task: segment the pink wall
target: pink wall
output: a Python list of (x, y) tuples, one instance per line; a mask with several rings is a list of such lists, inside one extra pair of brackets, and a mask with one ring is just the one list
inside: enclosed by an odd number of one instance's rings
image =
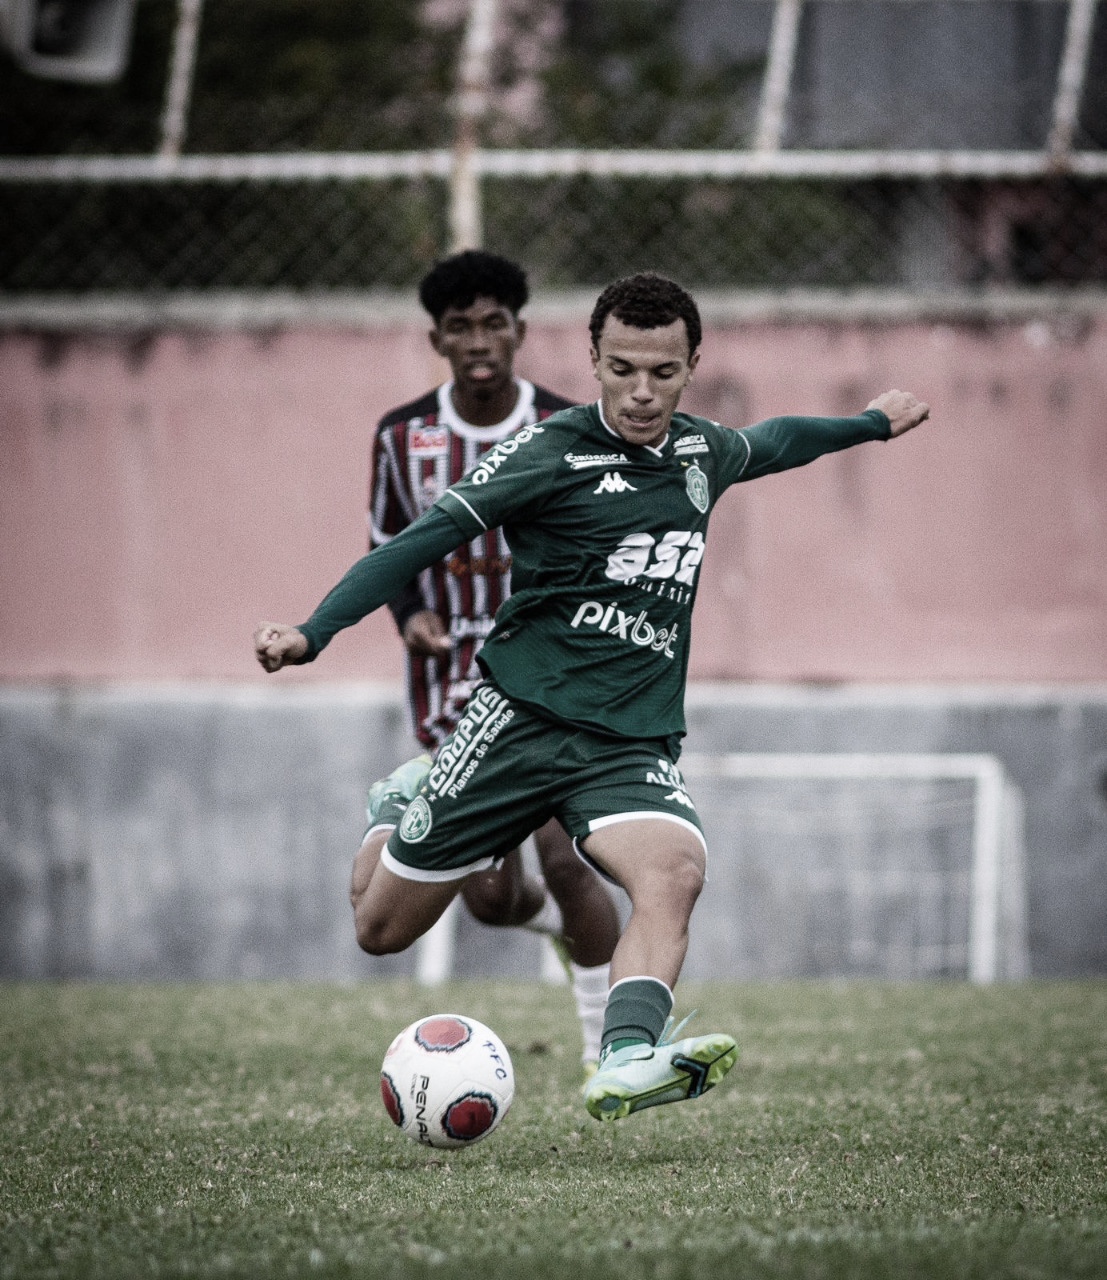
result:
[[(717, 509), (697, 607), (693, 676), (781, 680), (1103, 680), (1107, 671), (1107, 316), (1093, 320), (980, 325), (794, 323), (711, 325), (686, 407), (737, 426), (778, 412), (853, 412), (887, 386), (908, 387), (930, 401), (934, 421), (903, 441), (865, 447), (732, 491)], [(371, 426), (385, 409), (426, 389), (442, 372), (418, 323), (375, 329), (289, 329), (269, 335), (164, 332), (145, 338), (0, 333), (0, 678), (97, 680), (197, 677), (265, 680), (250, 654), (250, 634), (257, 618), (300, 621), (364, 546), (363, 510)], [(520, 371), (578, 398), (593, 396), (582, 316), (570, 323), (533, 322)], [(401, 668), (390, 619), (382, 614), (338, 638), (319, 663), (289, 679), (396, 678)]]

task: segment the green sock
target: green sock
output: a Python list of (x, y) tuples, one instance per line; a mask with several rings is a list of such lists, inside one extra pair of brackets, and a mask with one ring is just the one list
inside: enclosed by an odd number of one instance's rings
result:
[(672, 993), (664, 982), (651, 977), (635, 977), (622, 980), (610, 989), (601, 1044), (601, 1064), (611, 1051), (635, 1044), (657, 1044), (673, 1005)]

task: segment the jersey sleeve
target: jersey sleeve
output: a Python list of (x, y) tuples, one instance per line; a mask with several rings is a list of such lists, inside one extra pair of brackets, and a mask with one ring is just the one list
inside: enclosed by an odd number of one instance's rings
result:
[(316, 608), (309, 619), (298, 628), (308, 640), (308, 650), (302, 661), (311, 662), (338, 632), (352, 625), (391, 600), (422, 571), (456, 548), (461, 539), (458, 524), (444, 511), (433, 508), (385, 544), (375, 548), (353, 565)]
[[(385, 544), (410, 524), (414, 516), (409, 497), (401, 483), (401, 469), (396, 450), (395, 432), (386, 418), (379, 424), (375, 435), (371, 468), (367, 517), (369, 549)], [(411, 616), (425, 607), (417, 582), (412, 580), (403, 585), (387, 604), (400, 635)]]
[(723, 477), (726, 484), (744, 481), (805, 465), (823, 455), (869, 441), (884, 441), (890, 438), (890, 422), (883, 412), (873, 409), (849, 418), (789, 416), (775, 417), (733, 433), (744, 445), (733, 442), (726, 454)]

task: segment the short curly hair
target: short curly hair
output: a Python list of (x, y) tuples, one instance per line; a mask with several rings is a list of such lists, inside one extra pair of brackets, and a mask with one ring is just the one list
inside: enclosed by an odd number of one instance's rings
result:
[(684, 320), (688, 338), (690, 355), (697, 350), (702, 339), (702, 325), (697, 305), (691, 295), (676, 282), (652, 272), (642, 272), (617, 280), (605, 288), (595, 304), (589, 324), (593, 346), (598, 349), (600, 335), (607, 317), (612, 315), (631, 327), (647, 329), (667, 326), (677, 320)]
[(437, 324), (448, 307), (467, 308), (479, 297), (490, 297), (517, 315), (529, 298), (526, 273), (517, 263), (498, 255), (480, 250), (467, 250), (438, 261), (424, 277), (419, 288), (420, 302)]

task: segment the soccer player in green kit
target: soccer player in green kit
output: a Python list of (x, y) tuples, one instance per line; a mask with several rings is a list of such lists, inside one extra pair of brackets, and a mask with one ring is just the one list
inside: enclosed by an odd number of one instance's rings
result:
[(672, 993), (686, 953), (689, 919), (705, 880), (706, 848), (701, 824), (678, 767), (692, 610), (711, 509), (726, 488), (857, 444), (897, 437), (927, 419), (929, 408), (907, 392), (887, 391), (853, 418), (778, 417), (739, 431), (676, 410), (698, 362), (702, 328), (694, 300), (680, 285), (649, 272), (615, 282), (602, 292), (591, 317), (592, 361), (602, 391), (599, 403), (562, 411), (501, 443), (408, 529), (355, 564), (301, 627), (262, 622), (255, 633), (255, 655), (267, 671), (314, 659), (335, 633), (383, 605), (416, 573), (483, 529), (502, 527), (513, 556), (513, 589), (478, 657), (485, 678), (416, 795), (396, 802), (392, 835), (365, 841), (355, 860), (351, 889), (358, 943), (374, 955), (404, 950), (433, 925), (469, 874), (486, 868), (552, 815), (574, 836), (580, 854), (627, 891), (633, 911), (614, 953), (599, 1069), (585, 1087), (585, 1106), (596, 1119), (614, 1120), (646, 1107), (700, 1096), (723, 1077), (738, 1057), (734, 1039), (723, 1032), (682, 1038), (671, 1027)]

